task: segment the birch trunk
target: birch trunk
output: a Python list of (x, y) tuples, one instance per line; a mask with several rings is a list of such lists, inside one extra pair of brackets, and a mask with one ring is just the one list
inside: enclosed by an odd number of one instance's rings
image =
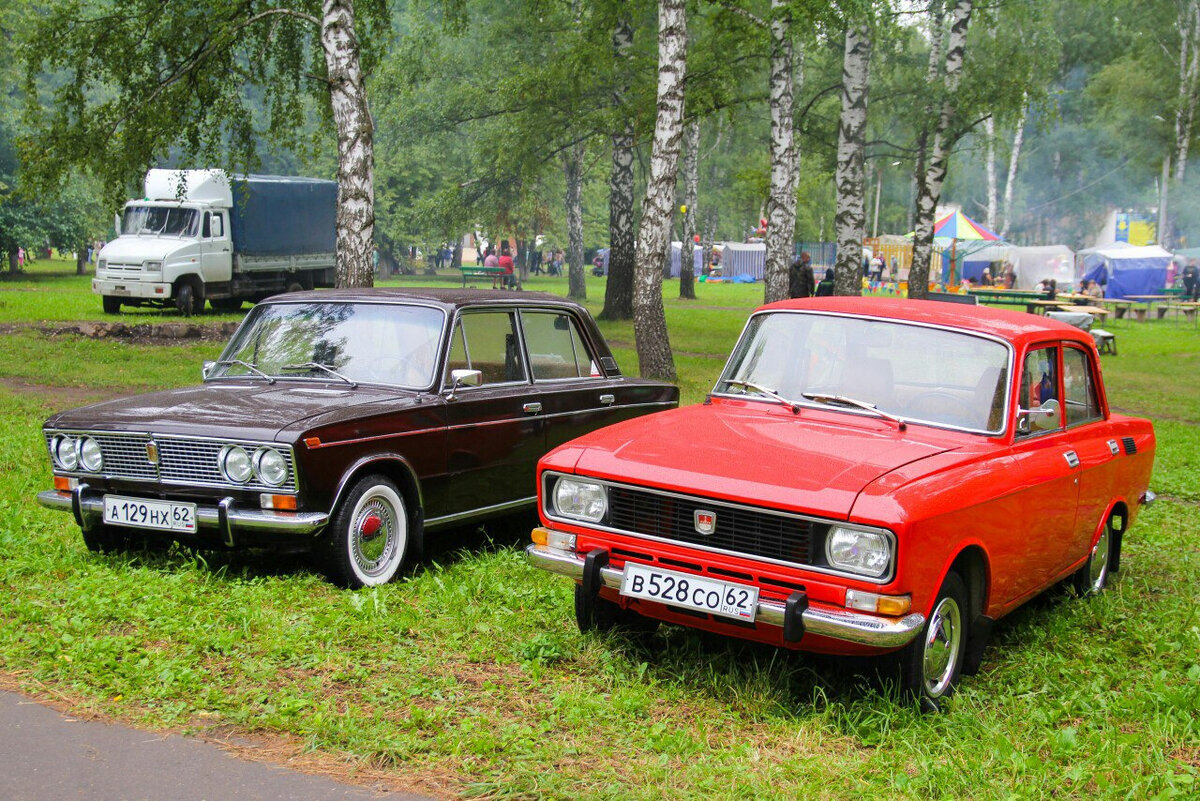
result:
[(659, 0), (657, 115), (646, 192), (637, 242), (634, 288), (634, 329), (641, 376), (674, 381), (676, 374), (667, 331), (662, 296), (662, 262), (668, 246), (682, 131), (686, 70), (686, 44), (687, 40), (685, 0)]
[[(621, 131), (612, 137), (612, 162), (609, 183), (609, 242), (610, 248), (604, 305), (600, 318), (608, 320), (627, 320), (633, 318), (633, 284), (635, 255), (633, 214), (634, 210), (634, 130), (631, 122), (626, 122)], [(612, 41), (615, 58), (623, 64), (627, 64), (633, 40), (633, 30), (628, 18), (621, 18), (614, 31)], [(622, 109), (629, 86), (626, 80), (612, 95), (613, 108)]]
[(793, 253), (796, 209), (797, 166), (794, 139), (794, 121), (793, 50), (790, 38), (791, 14), (787, 0), (771, 0), (771, 17), (769, 23), (771, 47), (769, 83), (769, 102), (771, 114), (770, 149), (771, 170), (769, 195), (766, 212), (768, 223), (765, 239), (764, 301), (768, 303), (789, 298), (788, 272)]
[(985, 224), (988, 229), (995, 230), (998, 208), (998, 199), (996, 165), (996, 153), (995, 124), (994, 117), (990, 116), (984, 120), (987, 140), (986, 155), (987, 201)]
[(685, 180), (684, 199), (685, 210), (682, 221), (681, 266), (679, 297), (686, 299), (695, 299), (694, 253), (695, 249), (694, 237), (697, 231), (695, 206), (698, 198), (698, 183), (700, 128), (699, 119), (693, 118), (686, 127), (684, 149), (684, 176)]
[(582, 199), (582, 183), (585, 149), (583, 144), (576, 144), (565, 152), (563, 158), (564, 175), (566, 186), (566, 208), (568, 243), (566, 256), (568, 267), (568, 297), (577, 300), (586, 300), (586, 282), (584, 266)]
[(332, 115), (337, 130), (338, 150), (338, 202), (336, 216), (336, 286), (341, 287), (372, 287), (374, 275), (373, 253), (375, 219), (373, 189), (374, 173), (373, 128), (359, 55), (361, 49), (355, 32), (352, 0), (322, 0), (321, 38), (331, 96)]
[(913, 265), (909, 275), (908, 291), (909, 297), (923, 298), (927, 296), (932, 253), (932, 244), (936, 210), (947, 171), (949, 152), (953, 142), (948, 135), (955, 111), (955, 97), (961, 78), (964, 62), (966, 37), (973, 8), (973, 0), (956, 0), (952, 17), (951, 30), (947, 46), (944, 72), (944, 93), (934, 132), (926, 170), (923, 175), (918, 175), (918, 195), (915, 206)]
[(1020, 153), (1022, 148), (1025, 123), (1028, 107), (1028, 96), (1024, 95), (1014, 134), (1004, 192), (1001, 222), (998, 234), (1003, 238), (1007, 236), (1011, 220), (1012, 205)]
[(869, 64), (871, 51), (870, 30), (865, 26), (852, 26), (846, 30), (843, 66), (842, 98), (835, 179), (839, 207), (835, 220), (835, 234), (838, 247), (835, 265), (834, 293), (838, 295), (860, 295), (862, 291), (862, 244), (865, 227), (864, 167), (865, 139), (868, 101)]
[(1180, 33), (1179, 78), (1178, 99), (1175, 118), (1174, 177), (1177, 182), (1181, 182), (1185, 176), (1190, 141), (1193, 129), (1200, 85), (1200, 0), (1187, 0), (1180, 8), (1178, 23)]

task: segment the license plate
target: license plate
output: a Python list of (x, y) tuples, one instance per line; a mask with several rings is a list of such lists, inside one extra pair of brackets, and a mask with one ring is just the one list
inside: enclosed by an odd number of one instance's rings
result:
[(651, 600), (666, 604), (752, 622), (755, 617), (759, 592), (757, 587), (728, 582), (631, 563), (627, 563), (624, 569), (620, 591), (622, 595)]
[(111, 292), (115, 295), (125, 296), (129, 296), (133, 293), (130, 290), (123, 286), (117, 286), (112, 288)]
[(196, 504), (151, 500), (105, 495), (104, 502), (103, 519), (104, 523), (169, 531), (181, 531), (194, 532), (196, 528)]

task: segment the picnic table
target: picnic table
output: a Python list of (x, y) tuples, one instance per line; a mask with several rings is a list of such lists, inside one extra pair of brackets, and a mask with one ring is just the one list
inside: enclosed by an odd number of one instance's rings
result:
[(1042, 297), (1026, 300), (1026, 312), (1034, 314), (1043, 314), (1048, 310), (1058, 309), (1065, 305), (1070, 305), (1070, 301), (1049, 300)]
[(1078, 312), (1090, 314), (1094, 317), (1098, 317), (1102, 320), (1106, 318), (1110, 311), (1109, 309), (1097, 306), (1073, 305), (1068, 305), (1064, 304), (1059, 307), (1062, 311), (1071, 312)]
[(503, 268), (480, 265), (467, 265), (463, 264), (459, 268), (462, 274), (462, 284), (465, 289), (467, 283), (467, 279), (476, 277), (491, 278), (495, 289), (496, 280), (505, 273)]
[[(1159, 294), (1157, 295), (1126, 295), (1125, 299), (1133, 301), (1145, 303), (1147, 308), (1132, 307), (1132, 311), (1139, 322), (1144, 322), (1149, 311), (1153, 310), (1155, 303), (1171, 300), (1171, 295)], [(1159, 319), (1161, 319), (1165, 311), (1159, 314)]]
[(968, 289), (968, 294), (975, 296), (980, 304), (1026, 304), (1029, 300), (1043, 297), (1042, 292), (1026, 290), (982, 288)]

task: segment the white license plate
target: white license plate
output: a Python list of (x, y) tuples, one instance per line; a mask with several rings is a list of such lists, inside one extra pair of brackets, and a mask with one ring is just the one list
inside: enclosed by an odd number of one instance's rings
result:
[(111, 289), (112, 294), (122, 296), (131, 296), (132, 291), (123, 286), (118, 286)]
[(628, 562), (624, 569), (620, 591), (622, 595), (651, 600), (666, 604), (752, 622), (755, 617), (759, 592), (757, 587), (717, 580), (695, 575), (675, 572)]
[(103, 523), (170, 531), (181, 531), (194, 532), (196, 528), (196, 504), (140, 499), (109, 495), (104, 495)]

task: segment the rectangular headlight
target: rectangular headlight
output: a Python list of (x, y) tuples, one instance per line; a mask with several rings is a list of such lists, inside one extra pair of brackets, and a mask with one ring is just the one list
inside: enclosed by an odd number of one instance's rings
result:
[(892, 556), (890, 538), (884, 532), (846, 528), (834, 525), (829, 531), (825, 540), (825, 553), (828, 564), (832, 568), (875, 578), (881, 577), (889, 571)]
[(555, 484), (553, 491), (553, 509), (559, 516), (596, 523), (601, 522), (607, 513), (607, 495), (606, 488), (598, 483), (566, 477), (560, 477)]
[(144, 270), (148, 272), (157, 272), (162, 270), (162, 261), (145, 261), (143, 265)]

